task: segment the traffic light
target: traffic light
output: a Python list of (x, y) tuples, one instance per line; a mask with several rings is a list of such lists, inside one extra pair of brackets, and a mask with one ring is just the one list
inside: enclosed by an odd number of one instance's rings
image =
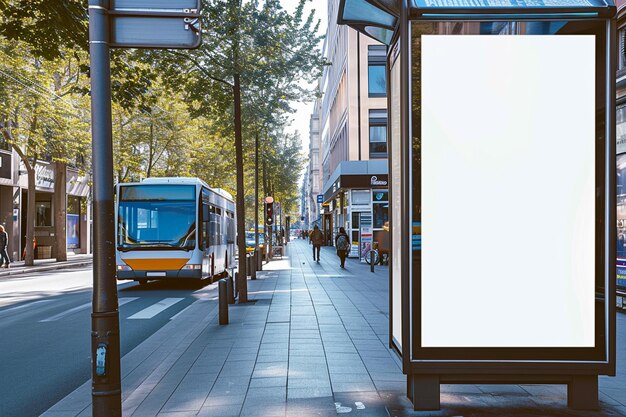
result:
[(271, 203), (266, 203), (266, 224), (268, 225), (272, 225), (273, 223), (274, 218), (273, 207), (273, 202)]

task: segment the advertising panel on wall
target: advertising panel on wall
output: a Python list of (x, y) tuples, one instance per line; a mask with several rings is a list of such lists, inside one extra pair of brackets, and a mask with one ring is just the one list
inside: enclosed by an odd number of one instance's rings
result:
[(67, 227), (66, 231), (67, 237), (67, 248), (78, 248), (80, 245), (80, 215), (76, 214), (67, 214)]
[(618, 289), (626, 292), (626, 154), (621, 154), (617, 156), (616, 164), (617, 168), (617, 193), (616, 197), (617, 207), (617, 252), (616, 275)]
[[(428, 225), (422, 237), (421, 347), (594, 347), (594, 342), (595, 114), (594, 97), (595, 39), (592, 35), (568, 36), (486, 36), (422, 35), (422, 129), (421, 133), (422, 181), (421, 222)], [(473, 243), (454, 253), (454, 262), (463, 265), (463, 274), (450, 274), (450, 244), (462, 235)], [(509, 295), (514, 287), (516, 301), (533, 309), (509, 309)], [(451, 301), (471, 298), (473, 309)], [(458, 201), (476, 201), (459, 210)], [(465, 63), (462, 73), (453, 65), (460, 60)], [(518, 256), (531, 261), (511, 264)], [(534, 87), (530, 88), (521, 79), (532, 80)], [(451, 96), (456, 97), (456, 106), (448, 105)]]
[[(390, 269), (391, 281), (390, 285), (391, 297), (391, 330), (390, 328), (392, 346), (402, 354), (402, 330), (403, 326), (402, 319), (402, 268), (401, 264), (402, 256), (402, 249), (398, 239), (401, 235), (402, 193), (402, 181), (401, 164), (397, 162), (390, 165), (390, 175), (392, 179), (390, 187), (391, 225), (391, 264)], [(391, 50), (390, 59), (390, 116), (390, 152), (392, 161), (400, 161), (403, 154), (401, 138), (400, 102), (401, 80), (401, 58), (398, 53), (400, 44), (398, 41)]]
[[(413, 221), (422, 224), (420, 267), (412, 272), (420, 293), (413, 311), (414, 359), (446, 358), (456, 360), (496, 359), (501, 360), (540, 360), (607, 361), (606, 300), (596, 295), (606, 293), (603, 238), (606, 233), (605, 195), (596, 196), (596, 190), (607, 187), (606, 169), (609, 165), (602, 147), (608, 146), (605, 133), (606, 83), (605, 49), (601, 48), (606, 31), (603, 23), (592, 27), (575, 21), (538, 25), (509, 22), (457, 22), (454, 35), (445, 24), (413, 24), (412, 58), (414, 68), (420, 68), (420, 83), (413, 85), (413, 114), (413, 150), (420, 149), (413, 165), (414, 190), (413, 195)], [(464, 274), (450, 274), (450, 247), (459, 236), (473, 243), (454, 253), (454, 261), (463, 265)], [(509, 309), (512, 287), (517, 301), (534, 309)], [(521, 257), (527, 261), (510, 269), (512, 260)], [(472, 309), (463, 309), (462, 299), (472, 299)], [(463, 60), (463, 72), (453, 64)]]

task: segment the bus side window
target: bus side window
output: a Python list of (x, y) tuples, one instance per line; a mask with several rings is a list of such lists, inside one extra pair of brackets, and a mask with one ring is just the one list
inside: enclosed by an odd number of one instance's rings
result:
[(210, 220), (209, 211), (209, 207), (207, 204), (203, 204), (202, 208), (203, 212), (202, 221), (202, 237), (201, 239), (203, 243), (203, 249), (208, 248), (210, 243), (209, 238), (209, 224)]
[(216, 213), (215, 216), (216, 234), (215, 239), (216, 237), (216, 244), (219, 245), (223, 244), (222, 229), (222, 211), (219, 207), (215, 209)]

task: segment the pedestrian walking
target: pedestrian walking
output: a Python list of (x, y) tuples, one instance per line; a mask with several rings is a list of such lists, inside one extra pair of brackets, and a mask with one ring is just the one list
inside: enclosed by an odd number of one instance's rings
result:
[(339, 232), (335, 240), (335, 244), (337, 249), (337, 254), (340, 259), (340, 267), (345, 269), (345, 260), (350, 249), (350, 244), (348, 235), (345, 231), (344, 227), (340, 227)]
[(313, 230), (310, 234), (310, 241), (313, 246), (313, 260), (319, 263), (320, 259), (320, 252), (321, 246), (323, 242), (323, 237), (319, 227), (315, 225)]
[(9, 241), (8, 234), (5, 230), (4, 226), (0, 225), (0, 267), (9, 268), (10, 264), (10, 259), (8, 253), (8, 243)]

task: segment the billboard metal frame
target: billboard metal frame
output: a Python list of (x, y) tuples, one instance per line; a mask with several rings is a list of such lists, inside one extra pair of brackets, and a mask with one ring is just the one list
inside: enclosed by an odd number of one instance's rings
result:
[[(568, 404), (573, 408), (592, 409), (597, 407), (598, 399), (597, 375), (615, 375), (616, 359), (616, 306), (613, 300), (616, 293), (615, 270), (615, 234), (614, 225), (616, 217), (615, 200), (615, 76), (616, 58), (614, 53), (616, 36), (615, 7), (609, 3), (606, 7), (596, 7), (592, 10), (576, 8), (488, 9), (416, 9), (408, 6), (408, 0), (402, 0), (401, 15), (388, 51), (387, 65), (388, 107), (391, 108), (391, 68), (396, 59), (400, 59), (401, 85), (399, 89), (401, 108), (400, 115), (390, 114), (390, 126), (392, 117), (401, 117), (401, 136), (398, 143), (391, 141), (391, 129), (388, 129), (388, 144), (390, 148), (399, 144), (403, 149), (401, 161), (389, 160), (391, 177), (391, 164), (400, 164), (402, 174), (400, 179), (402, 192), (400, 235), (391, 240), (391, 245), (400, 244), (402, 253), (401, 267), (402, 341), (395, 341), (393, 334), (393, 293), (389, 293), (390, 313), (389, 345), (401, 358), (403, 371), (407, 376), (407, 395), (413, 400), (414, 409), (439, 409), (439, 383), (549, 383), (568, 384)], [(416, 21), (553, 21), (558, 19), (572, 21), (576, 20), (587, 21), (593, 20), (604, 27), (606, 42), (604, 46), (605, 87), (604, 148), (604, 184), (603, 193), (604, 211), (596, 213), (603, 222), (602, 256), (604, 281), (604, 319), (605, 333), (604, 354), (601, 360), (582, 357), (544, 360), (515, 359), (497, 360), (489, 359), (451, 360), (445, 357), (426, 359), (415, 357), (414, 350), (417, 337), (414, 333), (412, 321), (420, 288), (414, 288), (412, 252), (412, 149), (411, 142), (412, 116), (411, 103), (412, 85), (411, 22)], [(390, 275), (390, 289), (394, 280)], [(390, 203), (393, 198), (390, 186)], [(361, 22), (355, 29), (362, 29)], [(522, 352), (527, 348), (515, 348)]]

